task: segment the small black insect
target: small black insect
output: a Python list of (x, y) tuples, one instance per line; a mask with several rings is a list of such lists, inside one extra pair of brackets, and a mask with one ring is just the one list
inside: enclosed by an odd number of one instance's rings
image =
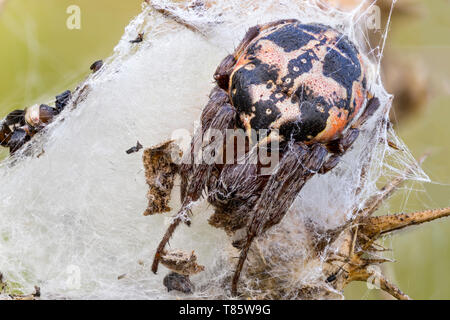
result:
[(13, 153), (17, 151), (20, 148), (27, 142), (30, 140), (30, 137), (24, 129), (19, 128), (13, 132), (8, 142), (8, 146), (10, 147), (10, 152)]
[(329, 276), (326, 280), (327, 284), (328, 283), (335, 281), (337, 277), (337, 273), (335, 274), (333, 274)]
[(95, 61), (90, 67), (90, 71), (91, 69), (93, 73), (98, 72), (96, 71), (100, 70), (103, 65), (103, 60), (97, 60), (99, 61)]
[(71, 91), (69, 90), (67, 90), (54, 98), (56, 98), (55, 105), (58, 111), (61, 112), (68, 103), (71, 98)]
[(163, 279), (163, 283), (169, 293), (172, 289), (173, 290), (179, 291), (185, 293), (192, 293), (195, 288), (192, 282), (190, 281), (189, 276), (180, 274), (179, 273), (171, 272)]
[(137, 37), (133, 40), (130, 41), (130, 43), (139, 43), (143, 41), (143, 39), (144, 33), (139, 33)]
[(140, 144), (140, 143), (138, 140), (136, 146), (134, 146), (127, 150), (126, 151), (127, 154), (131, 154), (137, 152), (144, 147)]

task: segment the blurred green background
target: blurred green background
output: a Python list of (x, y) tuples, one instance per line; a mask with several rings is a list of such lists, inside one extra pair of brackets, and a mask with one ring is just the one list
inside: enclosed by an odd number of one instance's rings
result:
[[(93, 61), (109, 57), (130, 19), (140, 13), (142, 0), (0, 0), (0, 32), (1, 45), (0, 56), (0, 118), (15, 109), (53, 100), (55, 95), (67, 89), (71, 89), (90, 72), (89, 67)], [(423, 167), (434, 183), (423, 185), (413, 184), (398, 193), (382, 211), (384, 213), (407, 212), (433, 208), (450, 206), (450, 124), (450, 25), (450, 2), (445, 0), (428, 0), (421, 3), (420, 13), (407, 17), (401, 16), (393, 18), (388, 44), (390, 52), (423, 62), (430, 77), (430, 97), (424, 109), (399, 122), (397, 132), (409, 147), (414, 156), (418, 157), (426, 151), (433, 152)], [(384, 271), (401, 289), (415, 299), (450, 299), (450, 219), (438, 221), (403, 232), (385, 240), (385, 245), (395, 250), (389, 255), (397, 261), (384, 266)], [(353, 283), (344, 291), (347, 299), (382, 299), (390, 298), (378, 290), (369, 290), (365, 283)], [(69, 30), (66, 26), (67, 14), (65, 9), (74, 4), (81, 8), (81, 30)], [(1, 150), (0, 159), (8, 154)], [(389, 69), (384, 76), (389, 78)]]

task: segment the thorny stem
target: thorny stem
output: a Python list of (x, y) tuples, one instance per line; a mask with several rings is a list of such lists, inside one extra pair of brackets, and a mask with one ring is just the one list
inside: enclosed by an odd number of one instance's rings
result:
[[(319, 241), (315, 244), (318, 251), (322, 251), (327, 245), (335, 241), (346, 229), (358, 224), (363, 217), (371, 216), (380, 206), (384, 202), (400, 187), (407, 178), (408, 174), (410, 174), (416, 166), (414, 165), (409, 167), (399, 176), (393, 179), (380, 189), (380, 193), (372, 196), (367, 200), (363, 209), (355, 209), (353, 212), (353, 217), (347, 224), (337, 228), (337, 229), (325, 231), (328, 239), (325, 243), (324, 241)], [(426, 153), (419, 158), (417, 166), (421, 165), (430, 154)], [(363, 180), (366, 173), (367, 167), (363, 167), (361, 174), (361, 179)], [(372, 244), (376, 239), (376, 238), (371, 241)], [(364, 236), (364, 234), (360, 234), (360, 236)], [(358, 189), (362, 187), (361, 185)]]
[(382, 290), (388, 293), (398, 300), (411, 300), (411, 298), (400, 290), (398, 287), (393, 284), (388, 280), (381, 274), (374, 271), (369, 270), (366, 268), (362, 269), (358, 269), (357, 271), (353, 271), (351, 277), (351, 281), (363, 281), (379, 287)]
[(405, 213), (393, 215), (388, 215), (376, 217), (371, 217), (366, 220), (361, 227), (366, 236), (372, 237), (375, 235), (381, 235), (415, 225), (421, 224), (427, 222), (433, 221), (433, 220), (445, 217), (450, 216), (450, 207), (441, 209), (429, 210), (411, 213), (407, 214)]
[[(374, 265), (378, 265), (387, 262), (392, 262), (388, 259), (382, 258), (361, 258), (364, 253), (372, 254), (375, 250), (370, 249), (378, 238), (385, 234), (408, 227), (428, 222), (445, 217), (450, 216), (450, 207), (441, 209), (428, 210), (407, 214), (388, 215), (376, 217), (361, 217), (353, 237), (357, 236), (356, 246), (353, 238), (348, 257), (346, 260), (331, 260), (330, 264), (334, 264), (346, 269), (348, 276), (344, 281), (343, 286), (353, 281), (365, 281), (369, 283), (378, 284), (381, 289), (398, 299), (411, 299), (405, 294), (398, 288), (387, 280), (383, 275), (375, 273), (370, 267)], [(344, 245), (343, 249), (345, 253), (345, 249), (349, 247)], [(354, 249), (358, 246), (358, 250)]]
[[(441, 209), (429, 210), (406, 214), (407, 213), (374, 217), (372, 215), (379, 207), (385, 201), (402, 185), (408, 175), (416, 166), (411, 166), (405, 170), (403, 174), (387, 183), (384, 187), (369, 199), (365, 208), (354, 212), (354, 218), (345, 225), (333, 230), (314, 230), (312, 234), (319, 232), (322, 236), (313, 238), (312, 244), (316, 254), (311, 256), (310, 261), (324, 256), (322, 264), (323, 272), (327, 285), (338, 291), (342, 291), (346, 285), (353, 281), (364, 281), (374, 284), (397, 299), (406, 300), (411, 298), (380, 274), (374, 266), (393, 261), (376, 255), (380, 252), (388, 251), (375, 242), (382, 236), (394, 231), (431, 221), (440, 218), (450, 216), (450, 207)], [(305, 288), (299, 289), (296, 296), (315, 299), (326, 298), (323, 294), (327, 289), (319, 286), (310, 291), (306, 285)], [(422, 163), (426, 156), (423, 156), (417, 163)], [(270, 287), (278, 286), (277, 281), (275, 284), (269, 283)], [(271, 267), (263, 266), (263, 270)], [(329, 250), (328, 256), (324, 255)], [(300, 263), (306, 264), (305, 260)], [(275, 298), (280, 297), (275, 294)]]
[(391, 295), (395, 298), (399, 300), (412, 300), (408, 295), (404, 293), (396, 286), (383, 276), (382, 275), (378, 278), (380, 282), (380, 288)]

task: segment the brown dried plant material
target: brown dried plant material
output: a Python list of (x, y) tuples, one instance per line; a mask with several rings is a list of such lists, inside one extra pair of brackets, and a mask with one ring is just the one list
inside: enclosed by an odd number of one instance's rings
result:
[(197, 257), (193, 251), (190, 253), (180, 250), (172, 250), (164, 253), (161, 257), (160, 262), (169, 269), (176, 273), (188, 276), (204, 271), (204, 266), (197, 264)]
[(149, 187), (148, 196), (148, 208), (145, 210), (144, 215), (151, 215), (157, 213), (169, 212), (171, 209), (168, 205), (171, 193), (174, 183), (175, 177), (179, 170), (179, 166), (172, 161), (172, 154), (177, 154), (181, 156), (181, 151), (173, 141), (167, 141), (143, 151), (143, 162), (145, 171), (146, 181)]
[(363, 216), (359, 217), (344, 230), (340, 236), (340, 244), (326, 262), (324, 266), (325, 273), (331, 281), (329, 281), (334, 288), (340, 291), (351, 282), (356, 281), (364, 281), (377, 286), (382, 290), (388, 293), (396, 299), (405, 300), (410, 300), (409, 296), (403, 292), (382, 275), (381, 268), (377, 267), (383, 263), (392, 261), (379, 256), (379, 252), (386, 251), (375, 242), (383, 236), (401, 229), (427, 222), (437, 219), (450, 216), (450, 208), (442, 208), (444, 209), (429, 210), (407, 214), (388, 215), (375, 217), (367, 217)]

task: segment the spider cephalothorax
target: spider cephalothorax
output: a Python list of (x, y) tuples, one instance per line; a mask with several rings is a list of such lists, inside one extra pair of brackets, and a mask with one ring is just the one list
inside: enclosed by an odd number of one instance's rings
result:
[[(182, 205), (157, 249), (151, 270), (156, 273), (160, 261), (164, 262), (172, 255), (164, 248), (180, 222), (190, 223), (190, 209), (194, 202), (206, 194), (208, 202), (214, 207), (214, 213), (208, 221), (212, 226), (223, 229), (230, 235), (235, 237), (233, 244), (241, 253), (232, 282), (232, 293), (236, 294), (239, 277), (253, 239), (269, 228), (280, 222), (306, 182), (317, 173), (325, 173), (333, 168), (359, 135), (359, 127), (379, 108), (379, 101), (366, 92), (366, 78), (361, 56), (349, 39), (330, 27), (317, 24), (302, 24), (296, 20), (281, 20), (251, 28), (233, 54), (226, 57), (218, 67), (214, 75), (217, 85), (211, 92), (209, 101), (202, 112), (201, 119), (202, 127), (193, 137), (190, 150), (184, 159), (196, 159), (197, 145), (211, 129), (224, 133), (230, 129), (245, 129), (247, 139), (244, 149), (247, 156), (269, 146), (269, 153), (274, 151), (275, 141), (279, 142), (279, 161), (269, 175), (261, 173), (262, 162), (189, 162), (177, 165), (170, 161), (170, 155), (176, 154), (176, 146), (170, 141), (144, 152), (147, 182), (150, 186), (148, 214), (169, 211), (167, 204), (174, 181), (174, 174), (181, 174), (181, 197)], [(270, 134), (254, 145), (252, 130), (267, 130)], [(218, 151), (218, 159), (223, 159), (231, 151), (229, 143), (223, 143)], [(202, 150), (206, 150), (212, 142), (203, 140)], [(359, 111), (366, 102), (364, 111)], [(244, 230), (244, 236), (237, 230)]]

